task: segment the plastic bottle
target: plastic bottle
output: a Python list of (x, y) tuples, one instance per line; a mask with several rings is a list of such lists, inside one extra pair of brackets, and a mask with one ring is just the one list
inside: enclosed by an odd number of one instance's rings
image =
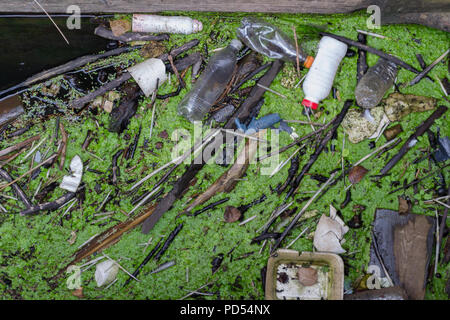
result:
[(192, 122), (202, 120), (205, 115), (223, 92), (231, 78), (237, 62), (237, 54), (243, 46), (239, 40), (234, 39), (227, 47), (221, 50), (211, 57), (207, 66), (189, 93), (183, 98), (178, 107), (178, 113)]
[(197, 20), (182, 16), (162, 16), (154, 15), (138, 14), (134, 14), (132, 24), (132, 32), (160, 33), (191, 34), (196, 32), (202, 31), (203, 27), (202, 23)]
[(370, 67), (358, 83), (355, 90), (355, 96), (357, 104), (361, 107), (367, 109), (372, 108), (378, 105), (385, 94), (392, 86), (398, 71), (397, 65), (389, 61), (382, 58), (380, 58), (374, 66)]
[[(252, 17), (246, 17), (242, 20), (241, 25), (237, 30), (237, 37), (247, 46), (253, 50), (272, 58), (296, 63), (297, 53), (295, 42), (282, 31), (278, 28), (262, 20)], [(299, 61), (307, 68), (311, 67), (314, 60), (314, 58), (305, 54), (299, 45)]]
[(305, 98), (302, 102), (303, 105), (313, 109), (317, 109), (319, 102), (324, 99), (329, 95), (338, 67), (342, 59), (345, 55), (347, 51), (347, 45), (344, 43), (327, 36), (324, 36), (320, 41), (318, 47), (318, 52), (312, 65), (307, 75), (303, 84), (303, 89), (305, 94)]

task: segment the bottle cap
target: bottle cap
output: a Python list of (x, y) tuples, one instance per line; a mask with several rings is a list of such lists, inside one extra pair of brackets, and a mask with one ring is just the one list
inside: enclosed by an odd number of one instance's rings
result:
[(316, 103), (307, 99), (303, 99), (302, 104), (303, 105), (307, 107), (312, 108), (314, 110), (316, 110), (318, 106), (318, 103)]
[(234, 49), (235, 47), (237, 51), (241, 50), (243, 46), (242, 42), (236, 39), (234, 39), (230, 42), (230, 46), (234, 47)]
[(314, 57), (310, 56), (308, 56), (305, 61), (304, 64), (305, 67), (309, 69), (312, 65), (314, 61)]

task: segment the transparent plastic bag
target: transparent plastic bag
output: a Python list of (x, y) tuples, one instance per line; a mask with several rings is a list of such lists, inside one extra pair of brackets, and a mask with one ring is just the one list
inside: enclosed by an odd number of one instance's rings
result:
[[(296, 64), (297, 53), (295, 41), (277, 27), (260, 19), (253, 17), (246, 17), (242, 20), (241, 25), (237, 30), (237, 36), (244, 44), (253, 50), (274, 59), (278, 59), (291, 62)], [(314, 59), (306, 54), (299, 45), (299, 61), (309, 68), (312, 63), (311, 59)]]

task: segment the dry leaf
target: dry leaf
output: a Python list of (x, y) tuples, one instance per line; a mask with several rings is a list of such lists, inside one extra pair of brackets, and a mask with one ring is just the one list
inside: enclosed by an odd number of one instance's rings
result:
[(227, 206), (225, 210), (224, 217), (225, 222), (230, 223), (236, 222), (237, 221), (241, 218), (242, 214), (241, 214), (240, 210), (232, 206)]
[(318, 274), (316, 269), (309, 267), (308, 268), (300, 267), (298, 270), (298, 279), (301, 284), (305, 286), (311, 286), (317, 283), (318, 279)]
[(71, 245), (75, 243), (77, 236), (77, 235), (75, 231), (71, 231), (71, 237), (68, 241), (70, 245), (71, 243)]
[(83, 292), (83, 288), (81, 286), (80, 288), (73, 291), (72, 290), (72, 295), (74, 295), (76, 297), (80, 298), (84, 298)]
[(368, 170), (362, 166), (358, 165), (358, 166), (352, 168), (349, 173), (348, 176), (349, 180), (352, 184), (356, 184), (359, 183), (368, 172)]
[(114, 21), (110, 21), (110, 26), (114, 36), (118, 37), (129, 31), (131, 31), (131, 22), (130, 22), (126, 20), (112, 20)]

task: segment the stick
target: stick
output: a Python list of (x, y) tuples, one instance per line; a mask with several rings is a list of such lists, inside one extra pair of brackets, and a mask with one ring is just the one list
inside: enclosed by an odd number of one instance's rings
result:
[(414, 141), (416, 141), (418, 137), (422, 135), (433, 125), (435, 120), (439, 118), (446, 112), (448, 108), (444, 106), (439, 106), (430, 116), (426, 121), (422, 123), (403, 145), (397, 154), (393, 157), (391, 159), (380, 172), (380, 175), (383, 176), (387, 174), (403, 157), (415, 144)]
[(325, 130), (336, 120), (334, 118), (332, 121), (320, 128), (315, 131), (308, 134), (302, 137), (297, 139), (293, 142), (283, 147), (276, 151), (270, 153), (270, 154), (262, 156), (257, 159), (257, 162), (261, 161), (274, 155), (279, 154), (280, 154), (285, 151), (305, 140), (308, 139)]
[[(368, 70), (367, 59), (367, 53), (365, 50), (359, 49), (358, 48), (357, 68), (357, 84), (363, 76), (367, 71)], [(359, 33), (358, 34), (358, 42), (365, 45), (367, 44), (367, 38), (365, 34)]]
[(321, 192), (333, 179), (337, 173), (335, 171), (330, 177), (320, 188), (308, 201), (305, 205), (301, 210), (294, 218), (286, 228), (281, 235), (277, 240), (274, 246), (272, 248), (271, 253), (272, 255), (275, 251), (280, 245), (287, 235), (293, 228), (299, 219), (307, 209)]
[(179, 224), (170, 234), (164, 243), (160, 251), (156, 254), (155, 259), (157, 261), (158, 261), (169, 247), (183, 227), (183, 224)]
[(132, 32), (128, 32), (120, 36), (115, 36), (112, 31), (102, 26), (99, 26), (95, 29), (94, 34), (100, 37), (112, 40), (124, 42), (143, 41), (166, 41), (170, 38), (168, 34), (152, 35), (145, 33)]
[(319, 33), (323, 36), (328, 36), (345, 43), (351, 46), (354, 46), (361, 49), (371, 53), (379, 56), (394, 63), (399, 66), (400, 66), (409, 71), (419, 74), (421, 72), (415, 68), (407, 63), (396, 57), (386, 53), (380, 50), (373, 48), (361, 43), (352, 40), (345, 37), (325, 32)]
[(83, 108), (87, 103), (93, 100), (98, 96), (100, 96), (106, 93), (107, 92), (112, 90), (119, 86), (123, 83), (131, 78), (131, 74), (127, 72), (125, 72), (118, 78), (108, 83), (96, 90), (92, 92), (88, 93), (88, 94), (69, 103), (69, 108), (79, 109)]
[[(153, 215), (145, 221), (141, 231), (146, 234), (151, 230), (164, 213), (168, 211), (173, 205), (175, 201), (181, 197), (189, 186), (189, 183), (203, 167), (208, 159), (203, 159), (203, 155), (199, 155), (199, 159), (195, 159), (193, 163), (187, 168), (185, 172), (175, 183), (173, 188), (158, 204)], [(239, 118), (242, 121), (249, 116), (251, 110), (256, 106), (266, 91), (256, 86), (250, 92), (249, 96), (239, 108), (228, 120), (223, 129), (231, 129), (235, 128), (235, 119)], [(266, 74), (257, 82), (266, 86), (269, 86), (278, 74), (284, 64), (283, 62), (277, 60), (272, 63), (270, 68), (266, 73)], [(222, 144), (222, 141), (214, 141), (213, 144), (217, 146)]]
[(53, 161), (58, 155), (56, 154), (54, 154), (46, 160), (35, 167), (29, 170), (25, 173), (19, 177), (12, 181), (7, 184), (3, 185), (0, 186), (0, 191), (4, 190), (7, 187), (15, 183), (35, 170), (48, 163), (49, 162)]
[[(23, 190), (15, 183), (13, 183), (12, 186), (13, 190), (14, 188), (15, 193), (19, 199), (23, 202), (26, 207), (29, 208), (33, 205), (32, 204), (28, 198)], [(13, 179), (9, 174), (8, 172), (0, 168), (0, 177), (6, 181), (8, 182), (12, 182), (14, 180)]]
[(40, 139), (40, 135), (36, 135), (28, 139), (13, 146), (11, 146), (7, 148), (0, 151), (0, 157), (1, 157), (21, 149), (27, 146), (33, 142)]
[(52, 202), (45, 203), (30, 207), (27, 209), (21, 212), (20, 213), (21, 216), (32, 215), (39, 213), (41, 211), (47, 211), (47, 210), (51, 211), (55, 210), (59, 208), (71, 200), (76, 196), (76, 193), (70, 192), (64, 195), (56, 200)]
[(353, 102), (352, 100), (347, 100), (344, 105), (342, 110), (333, 122), (333, 126), (322, 141), (319, 144), (315, 151), (311, 156), (309, 160), (302, 169), (299, 175), (295, 179), (291, 188), (287, 194), (286, 199), (294, 194), (298, 191), (301, 182), (305, 174), (310, 170), (312, 166), (316, 161), (321, 153), (324, 149), (327, 144), (331, 139), (337, 130), (344, 118)]
[(69, 41), (67, 39), (61, 30), (57, 25), (55, 22), (47, 12), (41, 5), (37, 0), (33, 0), (43, 11), (48, 17), (54, 25), (58, 31), (61, 35), (68, 45), (70, 45)]
[[(152, 258), (161, 246), (162, 238), (151, 251), (145, 258), (143, 261), (132, 274), (133, 277), (137, 277), (139, 274), (141, 270)], [(124, 287), (130, 283), (132, 278), (131, 279), (131, 275), (126, 281), (123, 286)]]
[(444, 59), (446, 55), (450, 52), (450, 49), (449, 49), (444, 53), (432, 63), (421, 72), (412, 80), (407, 84), (407, 86), (411, 86), (416, 84), (417, 83), (427, 75), (436, 65), (437, 64)]

